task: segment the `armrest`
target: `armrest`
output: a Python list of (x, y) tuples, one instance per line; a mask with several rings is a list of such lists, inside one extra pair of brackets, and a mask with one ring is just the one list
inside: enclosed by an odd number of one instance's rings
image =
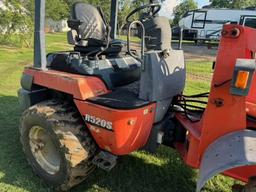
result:
[(72, 29), (78, 30), (79, 27), (82, 23), (80, 20), (70, 19), (66, 22), (68, 23), (68, 27)]

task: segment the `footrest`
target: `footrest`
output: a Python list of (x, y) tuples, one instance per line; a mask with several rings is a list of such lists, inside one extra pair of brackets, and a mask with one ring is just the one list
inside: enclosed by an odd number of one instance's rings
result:
[(107, 152), (102, 151), (97, 155), (96, 155), (92, 162), (93, 164), (102, 169), (106, 171), (109, 171), (115, 167), (117, 160), (117, 156), (111, 154)]

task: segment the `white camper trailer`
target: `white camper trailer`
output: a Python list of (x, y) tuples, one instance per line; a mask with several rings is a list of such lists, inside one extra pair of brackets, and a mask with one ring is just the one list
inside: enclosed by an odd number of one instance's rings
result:
[(219, 40), (220, 38), (222, 29), (224, 24), (238, 24), (251, 27), (256, 29), (256, 9), (245, 9), (241, 10), (229, 9), (198, 9), (200, 10), (195, 10), (187, 12), (179, 22), (179, 26), (183, 29), (189, 30), (195, 32), (196, 32), (197, 40)]

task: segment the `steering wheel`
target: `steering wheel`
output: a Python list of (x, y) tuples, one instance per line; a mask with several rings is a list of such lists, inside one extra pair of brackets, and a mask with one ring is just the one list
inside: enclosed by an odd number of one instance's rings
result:
[(145, 16), (144, 19), (149, 18), (156, 15), (161, 9), (161, 5), (158, 3), (154, 3), (145, 5), (142, 6), (137, 8), (130, 13), (126, 18), (127, 23), (133, 22), (130, 19), (132, 16), (138, 12), (142, 11), (140, 10), (148, 9), (148, 12), (145, 14), (147, 14), (146, 18)]

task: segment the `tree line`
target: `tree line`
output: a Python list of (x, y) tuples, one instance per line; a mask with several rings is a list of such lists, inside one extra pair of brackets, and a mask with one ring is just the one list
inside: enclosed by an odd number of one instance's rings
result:
[[(34, 10), (34, 0), (0, 0), (4, 5), (3, 7), (0, 7), (0, 44), (7, 44), (25, 46), (31, 46), (31, 35), (33, 30)], [(103, 11), (108, 19), (110, 18), (110, 12), (111, 0), (46, 0), (46, 18), (51, 19), (57, 21), (68, 18), (73, 4), (77, 2), (83, 2), (91, 4), (97, 6), (101, 7)], [(139, 5), (148, 1), (149, 0), (138, 0), (134, 1), (130, 0), (124, 0), (124, 6), (120, 8), (118, 15), (118, 25), (123, 26), (126, 17), (129, 12)]]
[[(34, 4), (34, 0), (0, 0), (4, 4), (4, 8), (0, 6), (0, 44), (19, 44), (22, 46), (31, 46), (31, 36), (33, 29)], [(100, 6), (106, 15), (109, 20), (110, 12), (111, 0), (46, 0), (46, 17), (56, 21), (68, 18), (70, 13), (70, 10), (75, 2), (83, 2), (91, 4), (96, 6)], [(211, 4), (210, 7), (217, 8), (244, 8), (252, 6), (256, 6), (256, 0), (210, 0)], [(180, 4), (175, 7), (174, 12), (174, 17), (171, 21), (172, 25), (177, 25), (182, 16), (188, 11), (199, 8), (195, 0), (183, 0)], [(125, 23), (125, 18), (134, 8), (139, 6), (143, 3), (148, 3), (148, 0), (123, 0), (124, 5), (120, 9), (118, 15), (118, 25), (120, 29)]]

